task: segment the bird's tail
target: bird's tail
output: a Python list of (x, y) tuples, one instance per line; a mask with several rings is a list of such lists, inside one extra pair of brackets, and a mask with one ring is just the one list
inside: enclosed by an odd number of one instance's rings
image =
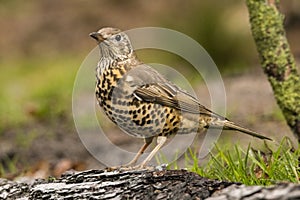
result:
[(228, 121), (227, 120), (224, 124), (223, 129), (228, 130), (236, 130), (252, 136), (255, 137), (262, 139), (271, 140), (272, 142), (272, 139), (265, 136), (261, 135), (258, 133), (245, 128), (241, 127), (237, 125), (232, 122)]
[[(239, 131), (246, 134), (250, 135), (257, 138), (269, 140), (273, 141), (272, 140), (272, 139), (262, 135), (258, 133), (245, 128), (239, 126), (228, 120), (223, 120), (221, 121), (223, 122), (219, 121), (216, 123), (212, 123), (208, 126), (211, 128), (215, 128), (219, 129), (222, 128), (222, 126), (223, 125), (223, 129), (226, 130), (234, 130)], [(222, 125), (221, 126), (219, 125), (222, 124)]]

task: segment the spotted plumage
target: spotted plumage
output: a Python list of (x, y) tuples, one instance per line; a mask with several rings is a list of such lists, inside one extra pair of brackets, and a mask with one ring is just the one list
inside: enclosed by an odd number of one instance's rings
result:
[(196, 98), (169, 81), (151, 67), (141, 62), (137, 57), (126, 34), (115, 28), (103, 28), (98, 31), (90, 34), (98, 43), (101, 57), (96, 69), (96, 97), (100, 106), (109, 118), (128, 134), (145, 139), (145, 143), (136, 156), (128, 165), (135, 164), (139, 157), (153, 140), (157, 136), (158, 144), (140, 166), (145, 166), (165, 142), (167, 137), (176, 134), (186, 134), (197, 131), (201, 132), (210, 127), (212, 128), (236, 130), (253, 136), (262, 139), (270, 139), (254, 132), (236, 125), (227, 119), (213, 112), (201, 105)]

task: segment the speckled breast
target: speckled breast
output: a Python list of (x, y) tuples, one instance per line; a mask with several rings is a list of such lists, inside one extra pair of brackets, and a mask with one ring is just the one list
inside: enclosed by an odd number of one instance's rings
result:
[(155, 103), (147, 102), (137, 98), (133, 95), (134, 87), (127, 82), (126, 66), (120, 66), (122, 67), (111, 68), (101, 73), (102, 74), (97, 73), (96, 96), (100, 106), (101, 106), (108, 117), (124, 131), (133, 136), (144, 138), (160, 135), (166, 135), (176, 134), (179, 130), (184, 133), (190, 132), (192, 128), (195, 132), (195, 127), (185, 128), (182, 122), (182, 118), (181, 114), (178, 110)]

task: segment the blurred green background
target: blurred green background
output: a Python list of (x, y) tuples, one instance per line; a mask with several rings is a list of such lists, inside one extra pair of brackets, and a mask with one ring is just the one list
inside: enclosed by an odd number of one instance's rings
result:
[[(158, 1), (154, 2), (129, 0), (125, 1), (109, 0), (91, 0), (87, 1), (77, 0), (70, 1), (64, 0), (34, 0), (30, 1), (10, 0), (0, 0), (0, 105), (0, 164), (2, 172), (9, 169), (9, 161), (21, 168), (25, 164), (30, 165), (44, 159), (53, 160), (69, 157), (79, 160), (81, 155), (86, 155), (84, 149), (78, 153), (75, 148), (85, 149), (80, 144), (76, 134), (72, 117), (72, 90), (76, 73), (85, 57), (97, 45), (87, 34), (105, 26), (112, 26), (125, 30), (138, 27), (151, 26), (165, 27), (179, 31), (197, 40), (209, 53), (225, 77), (235, 76), (251, 72), (263, 73), (258, 64), (257, 54), (251, 35), (247, 9), (243, 0), (237, 0), (217, 1), (219, 0), (203, 1), (193, 0), (189, 1), (175, 0)], [(300, 56), (299, 33), (300, 6), (298, 0), (282, 2), (282, 9), (286, 16), (286, 27), (292, 50), (296, 56)], [(142, 59), (148, 60), (157, 53), (141, 54)], [(178, 65), (179, 60), (165, 57), (171, 61), (170, 65)], [(77, 146), (73, 147), (65, 144), (72, 143)], [(62, 146), (55, 146), (58, 141)], [(278, 117), (282, 122), (282, 116)]]

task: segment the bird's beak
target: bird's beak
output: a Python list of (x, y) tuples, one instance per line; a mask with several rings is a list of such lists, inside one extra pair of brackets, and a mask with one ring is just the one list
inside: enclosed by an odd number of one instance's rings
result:
[(100, 33), (96, 32), (93, 32), (88, 35), (93, 38), (100, 43), (100, 42), (104, 41), (104, 39)]

